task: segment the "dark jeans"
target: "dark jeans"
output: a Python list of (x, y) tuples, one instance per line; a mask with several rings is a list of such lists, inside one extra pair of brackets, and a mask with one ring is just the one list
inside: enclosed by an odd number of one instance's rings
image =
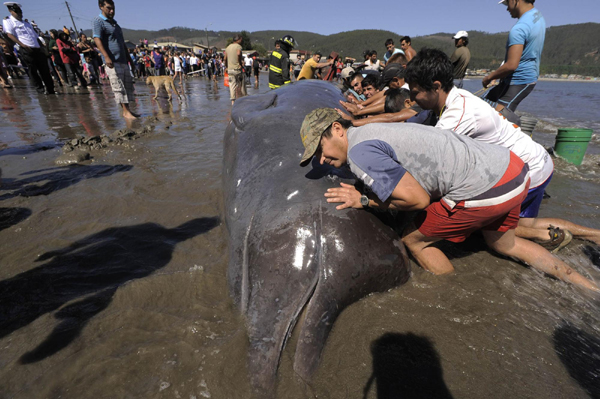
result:
[(47, 92), (52, 93), (54, 92), (54, 83), (48, 66), (47, 55), (39, 48), (32, 48), (28, 49), (22, 48), (20, 51), (22, 58), (28, 68), (29, 77), (32, 79), (38, 91), (43, 90), (45, 85)]
[(65, 64), (65, 66), (69, 74), (69, 78), (71, 86), (75, 86), (76, 84), (77, 78), (82, 86), (87, 86), (87, 83), (84, 78), (81, 71), (81, 67), (79, 65), (73, 64)]
[(89, 64), (88, 62), (88, 66), (91, 66), (90, 75), (93, 75), (92, 79), (92, 83), (95, 83), (100, 84), (100, 79), (99, 62), (97, 57), (93, 57), (95, 58), (91, 58)]
[(68, 84), (68, 78), (66, 69), (64, 64), (61, 58), (60, 59), (60, 55), (56, 54), (55, 56), (54, 54), (54, 59), (53, 63), (57, 72), (60, 76), (64, 84)]

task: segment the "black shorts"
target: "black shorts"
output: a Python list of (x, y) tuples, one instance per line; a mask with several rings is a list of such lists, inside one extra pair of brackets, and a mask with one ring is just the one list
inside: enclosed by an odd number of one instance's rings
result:
[(507, 108), (514, 112), (521, 101), (531, 93), (535, 87), (536, 83), (520, 85), (512, 85), (501, 82), (499, 85), (491, 89), (486, 96), (486, 99), (503, 105)]
[(258, 76), (259, 74), (259, 68), (255, 68), (253, 69), (254, 75), (254, 76)]

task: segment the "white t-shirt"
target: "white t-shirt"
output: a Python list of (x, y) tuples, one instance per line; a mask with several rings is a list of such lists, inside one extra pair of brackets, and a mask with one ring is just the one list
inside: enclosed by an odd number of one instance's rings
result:
[(551, 158), (546, 150), (529, 136), (521, 131), (519, 127), (511, 123), (487, 103), (466, 90), (459, 89), (455, 87), (448, 93), (444, 111), (435, 127), (448, 130), (488, 143), (499, 145), (509, 149), (528, 164), (531, 181), (530, 189), (537, 187), (546, 181), (553, 172), (554, 166)]
[(32, 26), (29, 22), (19, 21), (11, 15), (8, 19), (3, 19), (3, 29), (5, 33), (11, 34), (17, 38), (20, 42), (27, 46), (34, 48), (39, 48), (38, 36), (39, 36)]
[(364, 63), (367, 65), (364, 69), (368, 70), (372, 70), (379, 71), (380, 67), (380, 62), (378, 59), (375, 64), (374, 62), (373, 64), (372, 60), (368, 60)]
[(250, 67), (253, 65), (253, 59), (249, 57), (246, 57), (244, 63), (245, 61), (245, 66)]
[(191, 56), (189, 60), (190, 65), (197, 65), (198, 60), (196, 56)]

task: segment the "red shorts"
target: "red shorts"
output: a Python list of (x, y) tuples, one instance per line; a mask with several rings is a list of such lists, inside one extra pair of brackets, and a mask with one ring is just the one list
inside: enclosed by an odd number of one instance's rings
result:
[(529, 186), (528, 166), (517, 156), (511, 152), (510, 163), (504, 175), (494, 187), (482, 194), (472, 199), (459, 202), (455, 204), (451, 204), (444, 200), (438, 201), (431, 204), (416, 217), (414, 223), (418, 230), (425, 236), (439, 238), (454, 242), (461, 242), (474, 232), (478, 230), (486, 230), (504, 232), (516, 228), (518, 224), (521, 204), (527, 195)]

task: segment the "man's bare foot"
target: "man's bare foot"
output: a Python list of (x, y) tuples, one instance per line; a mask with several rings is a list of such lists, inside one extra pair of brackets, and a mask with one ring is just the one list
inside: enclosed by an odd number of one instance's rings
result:
[(125, 111), (124, 109), (123, 116), (124, 118), (129, 119), (135, 119), (139, 118), (140, 115), (133, 113), (129, 111)]

